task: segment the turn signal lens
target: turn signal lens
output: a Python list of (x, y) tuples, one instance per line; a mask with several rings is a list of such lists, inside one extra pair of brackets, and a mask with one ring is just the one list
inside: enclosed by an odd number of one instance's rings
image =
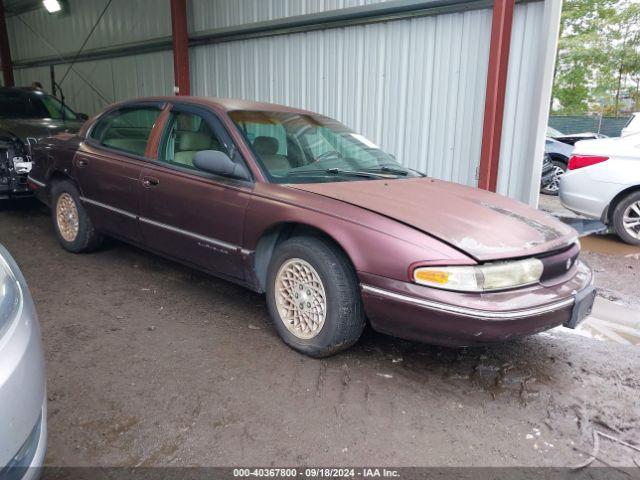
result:
[(441, 284), (448, 284), (450, 274), (445, 271), (422, 269), (420, 269), (415, 271), (415, 277), (416, 281), (421, 282)]
[(525, 260), (487, 264), (479, 266), (425, 267), (415, 269), (413, 273), (413, 280), (419, 284), (441, 289), (465, 292), (479, 292), (500, 290), (533, 284), (539, 281), (543, 272), (543, 265), (540, 260), (532, 258)]
[(603, 156), (581, 155), (573, 155), (570, 159), (568, 165), (568, 170), (574, 170), (589, 166), (603, 162), (609, 159), (609, 157)]

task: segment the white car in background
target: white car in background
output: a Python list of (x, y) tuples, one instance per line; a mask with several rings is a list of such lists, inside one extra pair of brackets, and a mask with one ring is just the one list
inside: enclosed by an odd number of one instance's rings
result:
[(621, 134), (622, 137), (638, 133), (640, 133), (640, 112), (634, 112), (624, 128), (622, 129)]
[(614, 230), (623, 241), (640, 246), (640, 133), (622, 137), (578, 142), (569, 161), (567, 173), (561, 177), (559, 197), (563, 206), (579, 214), (600, 220)]

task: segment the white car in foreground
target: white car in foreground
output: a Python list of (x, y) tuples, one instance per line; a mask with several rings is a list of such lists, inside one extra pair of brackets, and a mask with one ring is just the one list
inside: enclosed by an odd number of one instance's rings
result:
[(561, 177), (559, 195), (563, 206), (577, 213), (593, 218), (599, 219), (615, 231), (621, 239), (630, 244), (640, 245), (640, 134), (633, 134), (625, 137), (613, 138), (578, 142), (569, 161), (567, 173)]

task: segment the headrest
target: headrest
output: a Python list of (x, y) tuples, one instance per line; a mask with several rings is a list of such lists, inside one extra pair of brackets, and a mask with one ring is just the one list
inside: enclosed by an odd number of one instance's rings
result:
[(209, 134), (197, 132), (184, 132), (180, 135), (179, 142), (179, 151), (200, 151), (209, 149), (211, 145), (211, 137)]
[(263, 155), (273, 155), (277, 154), (279, 147), (279, 143), (277, 139), (273, 137), (263, 136), (257, 136), (253, 142), (253, 145), (258, 154)]

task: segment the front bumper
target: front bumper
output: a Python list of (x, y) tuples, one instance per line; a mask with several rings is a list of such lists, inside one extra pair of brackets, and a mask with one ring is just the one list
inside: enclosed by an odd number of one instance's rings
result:
[(46, 396), (44, 363), (39, 324), (34, 305), (25, 281), (15, 262), (1, 245), (0, 254), (9, 264), (20, 285), (23, 296), (23, 304), (16, 317), (0, 339), (0, 479), (29, 479), (36, 478), (43, 463), (46, 449)]
[(29, 187), (27, 176), (26, 174), (13, 174), (12, 176), (0, 177), (0, 200), (5, 199), (13, 199), (33, 196), (33, 193)]
[(572, 321), (576, 296), (585, 296), (593, 291), (591, 270), (582, 262), (578, 262), (567, 275), (553, 281), (511, 291), (471, 294), (439, 290), (368, 274), (360, 274), (363, 303), (368, 317), (374, 329), (386, 334), (426, 343), (457, 347), (504, 341), (537, 333), (564, 324), (570, 325)]

